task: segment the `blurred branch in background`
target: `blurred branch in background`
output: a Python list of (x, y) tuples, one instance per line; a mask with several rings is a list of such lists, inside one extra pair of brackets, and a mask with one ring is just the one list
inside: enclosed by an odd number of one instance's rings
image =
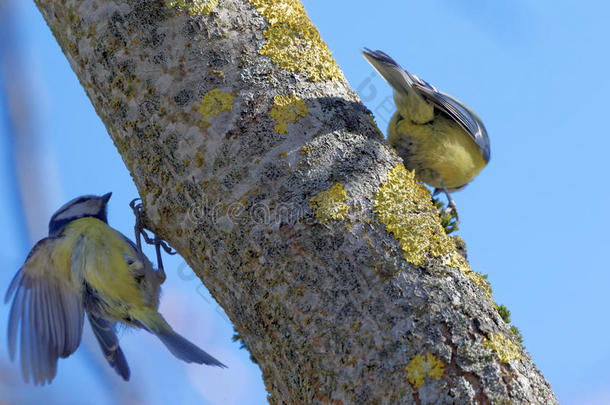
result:
[[(25, 195), (22, 196), (22, 179), (19, 173), (24, 171), (17, 169), (23, 164), (18, 160), (23, 160), (24, 144), (17, 139), (27, 139), (32, 132), (30, 125), (24, 122), (24, 109), (25, 105), (23, 83), (21, 82), (19, 61), (17, 54), (13, 15), (10, 0), (0, 0), (0, 102), (3, 125), (6, 135), (7, 148), (5, 166), (7, 181), (11, 186), (9, 199), (13, 199), (13, 206), (15, 213), (15, 221), (19, 225), (17, 229), (19, 233), (13, 236), (18, 239), (24, 250), (33, 242), (30, 237), (32, 229), (26, 219), (24, 199)], [(35, 204), (41, 204), (40, 200), (36, 197)], [(19, 137), (19, 133), (23, 133), (25, 136)]]
[[(48, 151), (43, 150), (45, 143), (40, 131), (39, 102), (32, 96), (34, 88), (24, 54), (23, 39), (18, 28), (19, 17), (15, 0), (0, 0), (0, 124), (6, 136), (5, 169), (6, 180), (10, 187), (10, 195), (6, 198), (13, 203), (4, 208), (14, 211), (18, 234), (14, 236), (24, 253), (38, 240), (47, 234), (46, 226), (51, 212), (55, 207), (49, 207), (51, 196), (59, 193), (52, 189), (54, 182), (46, 181), (49, 174), (43, 162)], [(133, 384), (127, 385), (117, 379), (112, 369), (107, 366), (106, 361), (90, 333), (84, 333), (82, 345), (87, 362), (94, 367), (99, 382), (105, 386), (112, 403), (130, 405), (143, 403), (138, 387)], [(63, 395), (55, 399), (46, 392), (29, 385), (21, 384), (18, 366), (0, 362), (0, 385), (14, 394), (13, 398), (25, 399), (29, 403), (39, 403), (44, 397), (44, 403), (61, 403)], [(0, 287), (0, 295), (4, 295), (4, 287)], [(19, 393), (19, 389), (29, 391)], [(0, 350), (5, 350), (3, 343)]]

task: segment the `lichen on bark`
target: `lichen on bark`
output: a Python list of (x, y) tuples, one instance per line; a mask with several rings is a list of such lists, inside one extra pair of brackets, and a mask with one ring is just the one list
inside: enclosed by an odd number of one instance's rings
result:
[[(430, 232), (421, 235), (442, 238), (449, 250), (428, 239), (426, 249), (407, 243), (418, 254), (406, 260), (403, 237), (410, 229), (387, 228), (384, 212), (404, 212), (409, 207), (429, 207), (429, 195), (411, 181), (403, 185), (416, 191), (403, 197), (400, 190), (392, 189), (400, 201), (376, 208), (380, 191), (396, 182), (399, 157), (383, 143), (369, 113), (351, 89), (297, 0), (225, 0), (197, 13), (192, 6), (214, 1), (84, 0), (37, 0), (38, 6), (120, 152), (143, 199), (149, 225), (180, 252), (225, 311), (261, 367), (271, 403), (513, 403), (556, 403), (551, 389), (522, 347), (516, 349), (520, 356), (504, 363), (488, 337), (513, 335), (449, 238)], [(295, 108), (276, 115), (277, 96), (294, 95)], [(423, 209), (415, 223), (425, 220), (430, 229), (437, 229), (431, 212)], [(287, 123), (285, 134), (275, 128), (279, 118)], [(407, 368), (410, 363), (414, 379), (410, 384)]]

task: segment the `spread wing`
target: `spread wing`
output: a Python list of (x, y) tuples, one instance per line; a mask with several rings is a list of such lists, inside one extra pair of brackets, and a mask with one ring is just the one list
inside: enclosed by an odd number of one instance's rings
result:
[(439, 91), (430, 84), (404, 69), (394, 60), (390, 56), (379, 50), (373, 51), (365, 47), (363, 54), (367, 60), (395, 90), (407, 94), (414, 89), (415, 91), (450, 117), (462, 127), (479, 147), (485, 161), (488, 162), (490, 157), (490, 150), (489, 139), (485, 128), (481, 120), (466, 106), (458, 100), (446, 94)]
[(50, 383), (55, 376), (58, 358), (65, 358), (72, 354), (79, 346), (83, 330), (84, 312), (80, 292), (73, 289), (69, 279), (69, 269), (57, 269), (53, 263), (52, 252), (60, 240), (56, 238), (45, 238), (38, 242), (31, 251), (25, 263), (12, 280), (5, 297), (5, 304), (12, 299), (8, 328), (8, 343), (10, 356), (13, 360), (20, 345), (20, 357), (23, 375), (27, 382), (31, 376), (35, 384)]

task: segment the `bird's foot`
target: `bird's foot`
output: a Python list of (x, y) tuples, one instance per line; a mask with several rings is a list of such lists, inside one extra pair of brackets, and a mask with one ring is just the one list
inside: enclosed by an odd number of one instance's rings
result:
[(134, 227), (136, 242), (138, 250), (142, 253), (141, 240), (142, 237), (147, 244), (155, 246), (157, 261), (157, 267), (161, 280), (164, 281), (166, 277), (162, 260), (161, 249), (163, 249), (168, 255), (175, 255), (177, 252), (170, 247), (163, 239), (153, 232), (153, 237), (149, 236), (145, 229), (142, 220), (142, 208), (143, 206), (140, 198), (133, 199), (129, 205), (133, 212), (136, 219)]

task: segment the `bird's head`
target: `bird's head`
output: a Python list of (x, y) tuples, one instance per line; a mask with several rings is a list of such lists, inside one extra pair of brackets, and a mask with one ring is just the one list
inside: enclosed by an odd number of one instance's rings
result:
[(66, 203), (54, 213), (49, 222), (49, 236), (57, 236), (66, 225), (77, 219), (87, 217), (93, 217), (107, 223), (107, 204), (112, 194), (111, 192), (101, 196), (87, 195), (78, 197)]

